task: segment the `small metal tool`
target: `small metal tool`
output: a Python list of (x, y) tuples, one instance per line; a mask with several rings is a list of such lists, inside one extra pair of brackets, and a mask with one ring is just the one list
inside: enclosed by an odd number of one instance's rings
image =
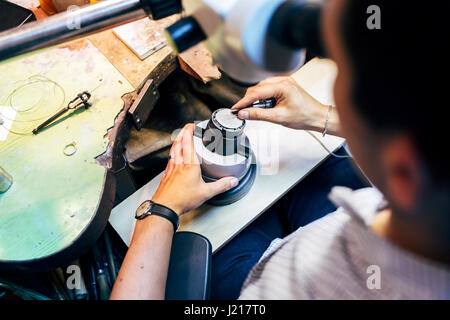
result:
[(58, 118), (67, 112), (71, 110), (76, 110), (81, 107), (83, 107), (86, 109), (88, 108), (92, 105), (88, 102), (92, 94), (87, 91), (83, 92), (78, 94), (76, 98), (69, 102), (67, 106), (63, 108), (32, 131), (34, 135), (35, 134), (36, 134), (44, 128), (50, 124)]
[(246, 107), (244, 107), (240, 109), (232, 110), (233, 115), (234, 114), (237, 114), (239, 111), (244, 109), (253, 107), (258, 108), (272, 108), (276, 106), (277, 100), (274, 98), (269, 98), (271, 99), (262, 100), (258, 100)]

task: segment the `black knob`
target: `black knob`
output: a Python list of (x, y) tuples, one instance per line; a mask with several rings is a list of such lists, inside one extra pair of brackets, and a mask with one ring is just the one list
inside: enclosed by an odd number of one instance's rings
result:
[(166, 35), (171, 46), (176, 52), (180, 53), (192, 47), (207, 38), (206, 35), (201, 27), (195, 19), (195, 18), (189, 16), (181, 19), (166, 29)]
[(220, 155), (226, 156), (238, 153), (240, 147), (241, 149), (240, 143), (246, 122), (240, 119), (227, 108), (216, 109), (212, 115), (202, 136), (203, 143), (207, 149)]
[(146, 12), (146, 13), (150, 15), (153, 20), (158, 20), (180, 12), (182, 11), (182, 5), (181, 0), (140, 0), (142, 6)]
[(320, 22), (321, 18), (323, 3), (309, 2), (302, 0), (285, 0), (279, 7), (273, 15), (269, 28), (271, 36), (285, 46), (295, 49), (306, 49), (316, 55), (325, 56), (325, 52), (322, 41), (321, 32), (321, 26)]

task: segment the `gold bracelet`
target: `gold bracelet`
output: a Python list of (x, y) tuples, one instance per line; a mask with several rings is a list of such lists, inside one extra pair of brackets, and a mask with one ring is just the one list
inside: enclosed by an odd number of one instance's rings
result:
[(324, 138), (326, 134), (327, 133), (329, 121), (331, 113), (333, 107), (334, 106), (330, 105), (327, 113), (327, 116), (324, 129), (322, 135)]

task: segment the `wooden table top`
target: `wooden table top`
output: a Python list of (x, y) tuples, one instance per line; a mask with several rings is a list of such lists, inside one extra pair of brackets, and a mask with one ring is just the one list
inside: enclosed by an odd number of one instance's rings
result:
[[(156, 52), (146, 59), (141, 60), (121, 41), (114, 34), (111, 29), (88, 36), (87, 38), (111, 63), (132, 85), (136, 89), (151, 75), (157, 85), (164, 80), (166, 74), (166, 70), (160, 72), (161, 65), (168, 65), (169, 74), (177, 64), (177, 60), (171, 48), (167, 46)], [(48, 16), (43, 9), (39, 8), (39, 0), (8, 0), (32, 10), (38, 20), (44, 19)]]
[[(24, 128), (28, 135), (19, 135), (3, 130), (3, 138), (0, 142), (0, 164), (14, 179), (12, 187), (5, 193), (0, 195), (0, 266), (35, 266), (41, 261), (45, 261), (44, 265), (51, 265), (51, 261), (69, 262), (94, 242), (105, 226), (114, 200), (115, 184), (111, 171), (112, 161), (98, 161), (109, 152), (116, 152), (117, 129), (123, 127), (124, 117), (136, 92), (147, 78), (153, 78), (158, 86), (177, 66), (177, 61), (170, 48), (166, 47), (142, 61), (108, 30), (73, 42), (66, 43), (56, 47), (16, 57), (0, 63), (0, 113), (13, 112), (7, 98), (13, 90), (33, 76), (43, 76), (56, 82), (64, 88), (66, 96), (62, 99), (47, 82), (39, 88), (27, 87), (15, 98), (24, 105), (40, 105), (33, 112), (39, 113), (23, 122), (18, 121), (27, 114), (16, 112), (13, 116), (14, 121), (8, 130), (21, 132)], [(65, 119), (36, 135), (29, 134), (32, 129), (54, 112), (64, 106), (80, 92), (94, 89), (91, 108)], [(70, 156), (64, 154), (64, 148), (72, 142), (76, 144), (76, 153)], [(41, 11), (37, 18), (45, 18)]]

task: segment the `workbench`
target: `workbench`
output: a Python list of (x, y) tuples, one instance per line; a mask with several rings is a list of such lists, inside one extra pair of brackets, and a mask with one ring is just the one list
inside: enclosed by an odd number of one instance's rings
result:
[[(46, 111), (31, 121), (28, 130), (39, 123), (42, 119), (66, 104), (81, 91), (95, 89), (91, 108), (72, 116), (67, 116), (36, 135), (29, 134), (17, 135), (10, 133), (21, 125), (16, 119), (8, 130), (3, 129), (0, 145), (0, 165), (13, 176), (14, 181), (10, 189), (0, 196), (0, 268), (43, 270), (68, 264), (92, 246), (104, 230), (116, 196), (116, 173), (124, 166), (123, 147), (129, 128), (125, 123), (127, 112), (146, 80), (152, 79), (155, 88), (178, 66), (177, 58), (167, 46), (141, 62), (110, 30), (83, 39), (18, 57), (0, 63), (0, 89), (2, 112), (9, 108), (6, 97), (22, 83), (37, 75), (57, 82), (65, 89), (63, 103), (60, 96), (53, 98), (52, 87), (45, 87), (47, 95), (42, 97), (47, 103), (40, 109)], [(34, 104), (36, 90), (23, 90), (18, 97), (25, 104)], [(64, 152), (65, 146), (76, 144), (76, 152), (69, 157)], [(40, 11), (37, 18), (46, 18)]]
[[(90, 248), (103, 231), (111, 212), (110, 222), (125, 242), (129, 243), (134, 225), (134, 212), (138, 205), (153, 194), (161, 178), (161, 174), (113, 209), (117, 182), (117, 174), (124, 166), (123, 147), (128, 136), (127, 112), (149, 79), (156, 89), (179, 65), (176, 57), (168, 46), (142, 61), (109, 30), (80, 40), (12, 59), (0, 65), (0, 72), (7, 75), (0, 84), (2, 96), (11, 92), (11, 85), (34, 74), (42, 74), (61, 83), (67, 92), (66, 102), (80, 91), (95, 88), (93, 108), (69, 118), (35, 136), (6, 137), (5, 141), (0, 143), (0, 164), (14, 177), (14, 184), (8, 192), (0, 196), (0, 267), (16, 269), (46, 269), (67, 264)], [(264, 141), (282, 150), (276, 173), (268, 175), (267, 170), (272, 170), (271, 161), (261, 152), (267, 145), (256, 148), (259, 169), (254, 186), (242, 200), (225, 207), (203, 206), (181, 218), (181, 230), (195, 231), (207, 236), (216, 251), (296, 184), (328, 156), (327, 152), (307, 133), (269, 124), (249, 121), (246, 133), (254, 143)], [(315, 97), (325, 103), (332, 103), (332, 87), (336, 73), (336, 66), (330, 60), (313, 60), (292, 76)], [(321, 139), (329, 149), (334, 150), (344, 143), (342, 139), (330, 136)], [(73, 156), (68, 157), (62, 153), (64, 146), (76, 141), (77, 151)], [(270, 135), (260, 140), (261, 133)], [(40, 11), (38, 18), (45, 18)], [(72, 64), (67, 69), (67, 60)], [(55, 101), (49, 105), (58, 106)]]
[[(208, 238), (212, 245), (213, 252), (217, 251), (305, 177), (330, 155), (324, 148), (305, 131), (291, 129), (266, 122), (247, 121), (245, 131), (255, 152), (257, 161), (258, 171), (254, 184), (248, 194), (238, 201), (232, 204), (224, 206), (213, 206), (205, 204), (199, 208), (183, 215), (180, 220), (180, 230), (197, 232)], [(333, 104), (333, 87), (337, 71), (335, 64), (331, 60), (315, 59), (305, 65), (291, 76), (309, 93), (324, 104)], [(135, 211), (142, 202), (151, 198), (155, 192), (163, 175), (163, 172), (113, 209), (109, 221), (125, 243), (129, 246), (132, 236), (135, 223)], [(344, 139), (329, 135), (323, 138), (320, 134), (314, 133), (325, 145), (330, 150), (335, 150), (344, 144)]]

